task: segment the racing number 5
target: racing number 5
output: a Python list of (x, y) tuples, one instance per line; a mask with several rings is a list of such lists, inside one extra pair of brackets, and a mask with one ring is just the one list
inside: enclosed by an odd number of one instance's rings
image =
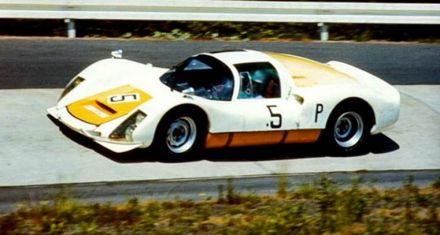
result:
[(127, 94), (117, 95), (109, 96), (108, 98), (108, 102), (111, 103), (115, 103), (130, 102), (134, 102), (139, 100), (139, 94), (135, 93), (133, 94)]
[(272, 118), (278, 119), (278, 121), (274, 122), (275, 121), (270, 121), (270, 127), (273, 128), (280, 128), (282, 124), (282, 115), (278, 113), (274, 113), (272, 110), (272, 108), (276, 108), (278, 106), (274, 105), (267, 105), (267, 107), (269, 111)]

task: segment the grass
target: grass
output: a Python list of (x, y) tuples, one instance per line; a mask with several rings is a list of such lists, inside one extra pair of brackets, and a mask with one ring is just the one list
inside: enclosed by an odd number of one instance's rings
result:
[(100, 203), (90, 204), (78, 202), (60, 195), (52, 202), (42, 202), (36, 205), (23, 204), (11, 213), (0, 215), (0, 230), (2, 234), (382, 234), (440, 234), (440, 178), (429, 187), (419, 188), (413, 184), (412, 178), (408, 178), (400, 188), (383, 190), (372, 187), (359, 187), (360, 179), (354, 179), (349, 187), (342, 189), (331, 179), (323, 177), (313, 184), (305, 185), (293, 190), (287, 190), (286, 177), (280, 175), (280, 181), (277, 186), (277, 194), (262, 196), (238, 194), (234, 188), (232, 180), (228, 181), (226, 189), (219, 185), (219, 198), (200, 201), (185, 200), (163, 201), (151, 200), (143, 201), (133, 198), (122, 204)]

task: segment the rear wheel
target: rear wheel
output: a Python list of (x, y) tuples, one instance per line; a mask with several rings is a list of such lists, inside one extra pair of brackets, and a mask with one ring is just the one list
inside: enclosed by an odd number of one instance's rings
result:
[(158, 127), (155, 141), (155, 145), (160, 151), (166, 155), (166, 160), (176, 161), (180, 160), (184, 160), (185, 157), (191, 157), (188, 155), (194, 153), (202, 147), (206, 130), (204, 118), (196, 112), (182, 111), (176, 111), (166, 116), (161, 122)]
[(357, 113), (353, 111), (347, 111), (349, 112), (342, 113), (337, 119), (334, 125), (333, 130), (333, 138), (337, 145), (343, 148), (351, 148), (357, 145), (363, 137), (364, 131), (364, 125), (362, 117)]
[(327, 125), (325, 132), (326, 141), (330, 144), (330, 147), (334, 150), (339, 153), (346, 153), (353, 152), (360, 149), (364, 143), (368, 135), (368, 131), (370, 126), (369, 122), (367, 119), (366, 111), (356, 107), (350, 106), (346, 106), (335, 109), (330, 118)]

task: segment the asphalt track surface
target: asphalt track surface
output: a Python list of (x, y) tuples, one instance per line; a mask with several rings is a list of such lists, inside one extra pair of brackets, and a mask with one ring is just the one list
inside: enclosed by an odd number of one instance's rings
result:
[(334, 172), (409, 170), (440, 169), (439, 153), (440, 149), (440, 86), (414, 85), (397, 85), (396, 87), (401, 93), (401, 109), (399, 121), (383, 134), (377, 135), (370, 140), (365, 152), (348, 156), (331, 155), (318, 144), (302, 145), (268, 146), (212, 150), (201, 153), (193, 159), (187, 159), (177, 162), (165, 162), (159, 153), (152, 151), (139, 150), (123, 154), (115, 154), (79, 135), (63, 127), (59, 127), (46, 116), (46, 108), (54, 105), (62, 89), (14, 89), (0, 90), (0, 122), (2, 126), (0, 138), (0, 186), (7, 186), (70, 183), (127, 181), (136, 180), (164, 180), (254, 176), (259, 175)]
[(124, 49), (124, 57), (130, 59), (141, 62), (148, 62), (161, 67), (169, 67), (176, 64), (191, 55), (202, 52), (242, 48), (289, 53), (306, 57), (323, 62), (331, 60), (338, 60), (357, 66), (382, 78), (393, 85), (440, 84), (440, 48), (440, 44), (370, 43), (312, 43), (290, 42), (227, 42), (205, 41), (160, 41), (96, 40), (68, 40), (38, 39), (32, 40), (0, 39), (0, 89), (39, 88), (61, 88), (77, 73), (91, 63), (110, 56), (110, 51), (120, 48)]
[[(20, 192), (30, 195), (29, 190), (36, 194), (43, 189), (33, 185), (50, 185), (80, 183), (93, 184), (97, 182), (108, 184), (120, 181), (126, 182), (179, 181), (187, 179), (193, 182), (209, 179), (253, 177), (282, 174), (314, 174), (324, 172), (376, 172), (399, 171), (401, 178), (412, 171), (431, 170), (423, 179), (433, 179), (440, 175), (440, 62), (440, 44), (319, 43), (265, 42), (184, 42), (101, 40), (0, 39), (0, 162), (0, 193), (14, 192), (16, 186), (29, 186)], [(47, 88), (61, 88), (77, 73), (91, 63), (110, 56), (110, 50), (124, 48), (124, 58), (166, 67), (173, 65), (191, 55), (199, 52), (237, 48), (244, 48), (282, 52), (305, 56), (319, 61), (338, 60), (360, 67), (382, 78), (395, 86), (401, 93), (401, 114), (399, 123), (371, 140), (365, 152), (351, 156), (334, 156), (322, 151), (319, 145), (303, 145), (244, 148), (210, 151), (203, 153), (194, 160), (171, 163), (162, 161), (160, 155), (146, 151), (137, 151), (124, 155), (115, 155), (81, 137), (59, 127), (46, 117), (45, 109), (54, 105), (62, 89)], [(380, 175), (378, 180), (386, 182), (393, 177)], [(14, 199), (13, 193), (9, 199), (0, 198), (0, 202)], [(196, 189), (189, 187), (187, 192)]]

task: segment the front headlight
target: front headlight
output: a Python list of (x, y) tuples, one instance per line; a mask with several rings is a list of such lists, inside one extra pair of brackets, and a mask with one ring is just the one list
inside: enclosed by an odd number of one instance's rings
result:
[(66, 95), (70, 92), (85, 80), (84, 78), (77, 76), (79, 77), (74, 78), (66, 87), (62, 93), (59, 99), (60, 100)]
[(147, 115), (141, 111), (137, 111), (116, 128), (110, 135), (109, 138), (114, 140), (121, 141), (126, 140), (124, 141), (132, 142), (133, 140), (132, 135), (134, 131), (140, 123), (144, 120)]

